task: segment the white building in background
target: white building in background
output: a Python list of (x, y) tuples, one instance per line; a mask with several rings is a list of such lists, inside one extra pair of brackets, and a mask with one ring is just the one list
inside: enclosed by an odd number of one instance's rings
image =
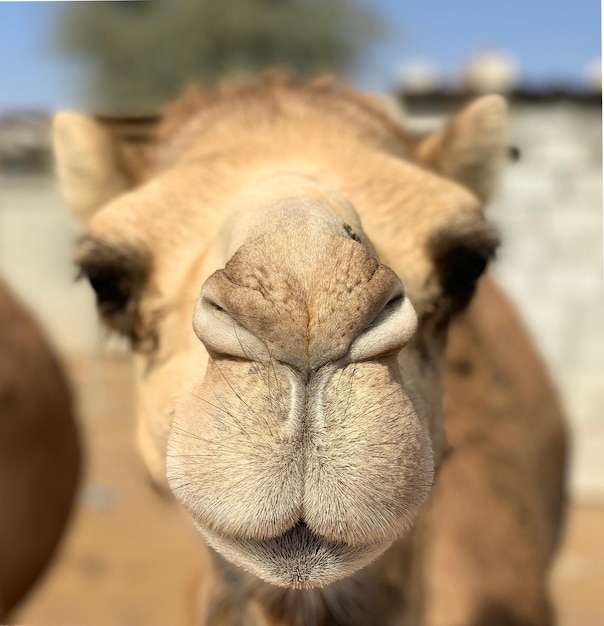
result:
[(396, 87), (408, 92), (417, 93), (426, 93), (435, 91), (442, 87), (442, 78), (434, 64), (426, 60), (420, 59), (412, 59), (403, 63), (398, 69), (396, 73)]
[(469, 59), (461, 71), (456, 84), (463, 89), (479, 93), (490, 93), (494, 92), (505, 93), (513, 91), (517, 84), (519, 75), (517, 65), (514, 59), (507, 54), (500, 51), (493, 50), (481, 53)]
[[(520, 149), (521, 159), (507, 167), (496, 195), (487, 210), (490, 218), (499, 228), (503, 241), (493, 271), (513, 299), (545, 358), (566, 406), (573, 437), (571, 484), (573, 496), (604, 501), (604, 422), (601, 415), (604, 402), (604, 292), (602, 276), (602, 106), (600, 93), (584, 84), (583, 90), (575, 86), (566, 90), (555, 85), (534, 90), (526, 86), (504, 93), (510, 104), (509, 144)], [(502, 91), (503, 85), (510, 85), (510, 72), (499, 71), (490, 73), (480, 85), (471, 82), (464, 88), (445, 88), (429, 93), (401, 92), (407, 116), (415, 128), (426, 129), (443, 120), (478, 93), (478, 88)]]
[(601, 59), (595, 59), (587, 65), (585, 72), (585, 78), (590, 89), (597, 92), (602, 90), (602, 68)]

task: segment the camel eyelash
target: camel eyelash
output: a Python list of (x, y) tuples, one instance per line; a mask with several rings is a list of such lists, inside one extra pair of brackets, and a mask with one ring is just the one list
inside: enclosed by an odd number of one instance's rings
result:
[(89, 282), (92, 288), (95, 293), (97, 306), (101, 314), (105, 317), (119, 312), (127, 308), (131, 296), (128, 281), (119, 275), (111, 272), (95, 271), (89, 272), (83, 269), (80, 276), (86, 278)]
[(104, 242), (90, 238), (84, 238), (79, 245), (76, 257), (76, 263), (79, 268), (78, 278), (84, 278), (88, 280), (95, 294), (97, 308), (102, 319), (108, 328), (128, 337), (134, 346), (141, 343), (141, 322), (138, 310), (139, 301), (149, 273), (149, 265), (146, 258), (135, 251), (115, 248)]
[(443, 296), (447, 302), (448, 314), (452, 315), (464, 309), (473, 295), (478, 278), (482, 275), (490, 261), (494, 258), (499, 242), (499, 236), (495, 228), (486, 224), (478, 224), (459, 227), (451, 232), (447, 232), (434, 237), (430, 243), (430, 251), (435, 264), (436, 271), (442, 290)]

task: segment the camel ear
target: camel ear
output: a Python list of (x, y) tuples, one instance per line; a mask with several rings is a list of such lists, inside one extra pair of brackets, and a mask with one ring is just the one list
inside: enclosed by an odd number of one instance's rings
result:
[(490, 197), (495, 187), (501, 170), (508, 156), (507, 139), (507, 124), (508, 114), (506, 101), (499, 95), (488, 95), (475, 100), (448, 122), (444, 129), (426, 136), (418, 143), (416, 157), (422, 165), (460, 183), (474, 192), (479, 199), (486, 202)]
[(59, 112), (53, 120), (53, 139), (56, 167), (64, 198), (76, 216), (85, 222), (104, 204), (138, 184), (144, 177), (145, 167), (149, 162), (157, 117), (134, 118), (90, 116), (69, 112)]

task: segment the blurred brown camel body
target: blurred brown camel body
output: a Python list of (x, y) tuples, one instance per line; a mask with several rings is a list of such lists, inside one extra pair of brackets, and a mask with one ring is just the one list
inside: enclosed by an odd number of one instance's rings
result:
[(41, 575), (55, 551), (71, 510), (80, 471), (80, 450), (70, 391), (64, 374), (36, 323), (17, 301), (4, 284), (0, 284), (0, 618), (5, 618)]
[(139, 373), (139, 444), (152, 477), (173, 491), (216, 558), (200, 586), (200, 623), (210, 625), (349, 625), (422, 624), (431, 626), (544, 625), (553, 623), (546, 578), (559, 533), (563, 496), (564, 426), (554, 392), (514, 312), (489, 279), (484, 277), (468, 309), (478, 280), (496, 250), (497, 238), (483, 213), (505, 156), (506, 106), (495, 95), (475, 101), (438, 132), (421, 138), (404, 130), (374, 100), (331, 81), (302, 83), (277, 75), (261, 84), (215, 94), (194, 89), (157, 119), (121, 121), (64, 113), (55, 120), (55, 137), (59, 171), (67, 200), (88, 225), (76, 260), (96, 291), (99, 309), (107, 325), (131, 337)]

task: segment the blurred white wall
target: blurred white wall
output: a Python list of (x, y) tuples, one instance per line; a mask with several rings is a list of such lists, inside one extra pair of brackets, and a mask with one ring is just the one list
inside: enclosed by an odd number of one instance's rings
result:
[(9, 178), (0, 175), (0, 274), (6, 279), (13, 289), (37, 316), (51, 340), (59, 350), (68, 353), (93, 352), (99, 349), (101, 342), (101, 332), (98, 326), (93, 295), (85, 281), (75, 282), (76, 270), (71, 258), (80, 231), (79, 226), (70, 215), (59, 194), (53, 179), (48, 177), (29, 177)]
[(600, 107), (588, 108), (568, 102), (564, 104), (521, 104), (512, 107), (511, 144), (521, 147), (521, 160), (508, 168), (490, 214), (502, 230), (503, 242), (495, 272), (516, 302), (548, 363), (562, 393), (572, 425), (574, 437), (574, 457), (572, 481), (575, 492), (587, 497), (604, 497), (604, 311), (602, 192), (602, 121)]

